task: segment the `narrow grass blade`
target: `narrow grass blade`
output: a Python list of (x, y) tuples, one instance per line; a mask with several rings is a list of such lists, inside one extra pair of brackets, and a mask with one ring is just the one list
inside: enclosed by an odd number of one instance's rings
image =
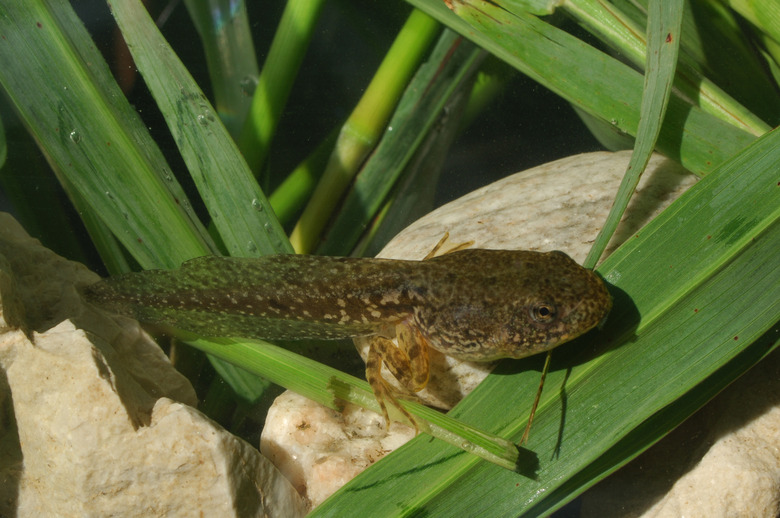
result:
[(233, 137), (237, 139), (246, 118), (251, 102), (251, 96), (258, 74), (257, 60), (252, 39), (246, 5), (244, 1), (236, 2), (228, 0), (185, 0), (185, 4), (199, 34), (205, 53), (209, 76), (215, 99), (215, 107), (223, 123)]
[(377, 255), (397, 234), (433, 209), (440, 177), (448, 154), (454, 141), (464, 126), (465, 113), (470, 102), (469, 93), (473, 92), (474, 76), (472, 80), (461, 82), (458, 89), (444, 107), (434, 126), (420, 145), (406, 166), (403, 175), (389, 196), (385, 205), (381, 208), (350, 255), (373, 257)]
[(777, 94), (777, 82), (773, 80), (770, 70), (760, 52), (756, 52), (755, 42), (750, 32), (744, 30), (744, 24), (737, 14), (721, 2), (697, 2), (686, 2), (688, 10), (683, 21), (683, 36), (681, 52), (690, 58), (690, 63), (764, 121), (773, 127), (780, 123), (780, 98)]
[[(644, 30), (648, 19), (649, 1), (645, 0), (641, 8), (635, 3), (626, 4), (625, 9), (630, 9), (634, 16), (625, 13), (620, 6), (595, 0), (576, 0), (562, 4), (561, 8), (585, 28), (641, 70), (644, 69), (648, 45)], [(701, 55), (698, 62), (684, 51), (680, 55), (675, 87), (683, 97), (691, 100), (704, 111), (728, 123), (758, 136), (769, 130), (770, 126), (759, 117), (737, 101), (705, 75), (701, 63), (708, 63)], [(766, 74), (756, 68), (744, 67), (739, 70), (738, 75), (745, 77), (746, 81), (733, 81), (731, 77), (725, 84), (752, 83), (766, 94), (774, 88), (769, 88)], [(684, 45), (683, 49), (691, 48), (692, 44), (685, 45), (697, 37), (697, 33), (702, 30), (691, 23), (691, 13), (687, 12), (688, 23), (680, 35), (682, 40), (676, 44)], [(752, 56), (745, 62), (756, 63)], [(729, 48), (727, 54), (735, 53), (735, 49)], [(685, 10), (685, 4), (680, 8)]]
[[(322, 364), (266, 342), (228, 339), (203, 340), (181, 333), (181, 338), (191, 345), (209, 354), (231, 363), (333, 409), (340, 409), (345, 401), (356, 404), (376, 412), (380, 412), (379, 406), (368, 384), (364, 381)], [(535, 456), (526, 450), (519, 449), (510, 441), (455, 420), (418, 403), (401, 401), (402, 406), (417, 418), (420, 430), (503, 468), (531, 475), (535, 466)], [(405, 423), (405, 419), (396, 409), (390, 408), (390, 414), (395, 419)]]
[[(106, 227), (143, 268), (174, 268), (188, 258), (216, 252), (216, 247), (194, 214), (190, 204), (141, 120), (126, 100), (80, 21), (66, 2), (32, 1), (0, 6), (0, 31), (5, 37), (0, 43), (0, 82), (49, 161), (101, 251), (107, 267), (124, 269), (128, 267), (123, 253), (108, 234)], [(139, 27), (148, 29), (135, 53), (146, 44), (152, 44), (154, 51), (166, 47), (142, 5), (131, 8), (132, 2), (115, 4), (141, 19)], [(187, 104), (206, 102), (200, 97), (182, 93), (189, 78), (182, 75), (167, 92), (180, 102), (175, 108), (184, 109)], [(162, 60), (152, 68), (144, 68), (147, 79), (159, 73), (157, 80), (169, 81), (168, 69), (177, 70), (173, 60)], [(188, 120), (177, 119), (181, 125), (199, 126), (195, 116)], [(252, 384), (251, 379), (227, 380), (235, 386)], [(151, 61), (154, 52), (136, 56), (139, 62)], [(217, 120), (208, 121), (224, 133), (223, 140), (231, 141)], [(256, 390), (244, 395), (246, 400), (257, 396)], [(248, 201), (248, 211), (258, 212)], [(17, 59), (20, 54), (30, 59)]]
[(290, 245), (264, 194), (256, 182), (232, 139), (202, 92), (158, 30), (139, 0), (112, 3), (112, 10), (135, 61), (156, 101), (176, 142), (222, 241), (230, 256), (255, 256), (264, 254), (291, 252)]
[(250, 113), (241, 131), (239, 143), (242, 152), (252, 170), (257, 174), (265, 161), (278, 123), (309, 43), (325, 0), (290, 0), (286, 4), (282, 17), (277, 29), (252, 98)]
[[(112, 4), (113, 13), (136, 63), (156, 101), (177, 144), (228, 254), (234, 256), (253, 256), (292, 251), (290, 245), (264, 194), (255, 180), (232, 139), (202, 92), (160, 33), (141, 3), (133, 0)], [(222, 372), (230, 375), (225, 380), (246, 400), (254, 400), (266, 389), (266, 383), (247, 373), (221, 368)], [(212, 359), (219, 370), (219, 361)]]
[(627, 169), (610, 212), (593, 245), (583, 265), (587, 268), (594, 268), (616, 229), (637, 186), (656, 144), (670, 96), (675, 74), (681, 31), (683, 12), (683, 1), (672, 1), (650, 0), (648, 16), (648, 38), (644, 88), (640, 112), (640, 120), (634, 147)]
[(780, 1), (776, 0), (750, 1), (751, 0), (728, 0), (727, 4), (745, 18), (759, 30), (766, 46), (776, 63), (780, 63)]
[(0, 30), (4, 37), (0, 42), (0, 83), (63, 185), (72, 192), (76, 190), (89, 205), (79, 209), (92, 211), (92, 217), (101, 219), (143, 268), (176, 267), (186, 258), (205, 254), (214, 246), (192, 211), (186, 197), (173, 176), (165, 160), (137, 114), (127, 102), (81, 22), (67, 3), (42, 0), (32, 0), (28, 2), (11, 2), (0, 5)]
[(302, 163), (298, 165), (274, 191), (269, 197), (269, 201), (281, 223), (286, 224), (299, 214), (314, 190), (324, 170), (331, 152), (336, 141), (337, 132), (333, 130)]

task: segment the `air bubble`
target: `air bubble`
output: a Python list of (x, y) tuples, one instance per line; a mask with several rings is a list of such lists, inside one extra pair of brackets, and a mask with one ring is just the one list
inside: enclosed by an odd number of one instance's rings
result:
[(241, 91), (245, 95), (249, 97), (253, 96), (254, 92), (256, 89), (258, 82), (257, 78), (254, 76), (245, 76), (239, 83)]

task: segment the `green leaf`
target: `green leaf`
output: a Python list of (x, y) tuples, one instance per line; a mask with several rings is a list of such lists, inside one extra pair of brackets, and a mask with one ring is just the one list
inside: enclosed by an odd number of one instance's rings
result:
[[(722, 60), (712, 42), (727, 39), (733, 40), (722, 49), (732, 60), (735, 53), (740, 64), (727, 78), (719, 77), (724, 85), (733, 89), (735, 85), (743, 88), (752, 83), (751, 93), (762, 92), (766, 95), (774, 91), (774, 87), (768, 84), (766, 73), (756, 67), (756, 60), (751, 51), (739, 55), (740, 45), (732, 45), (742, 34), (734, 31), (722, 31), (713, 9), (705, 4), (700, 6), (704, 13), (697, 12), (695, 21), (689, 9), (691, 2), (686, 2), (682, 5), (685, 26), (678, 36), (681, 40), (676, 43), (682, 46), (675, 84), (679, 97), (698, 106), (707, 113), (755, 135), (760, 135), (771, 128), (763, 120), (729, 95), (709, 77), (703, 71), (713, 68), (701, 48), (701, 41), (697, 39), (699, 34), (710, 29), (710, 34), (703, 35), (708, 39), (707, 54), (718, 55), (716, 70), (721, 64)], [(648, 0), (643, 0), (639, 3), (618, 1), (609, 4), (595, 0), (576, 0), (562, 4), (561, 9), (621, 56), (640, 70), (644, 69), (647, 52), (645, 29), (648, 17)], [(764, 105), (764, 113), (774, 113), (768, 120), (776, 119), (778, 103), (770, 101)], [(735, 81), (736, 76), (742, 80)]]
[(497, 3), (511, 12), (522, 11), (532, 15), (543, 16), (552, 14), (561, 2), (561, 0), (503, 0)]
[[(168, 126), (211, 217), (220, 239), (231, 256), (255, 256), (267, 254), (292, 252), (291, 247), (265, 196), (239, 152), (235, 143), (200, 89), (160, 33), (141, 3), (130, 0), (112, 4), (112, 10), (135, 61), (166, 120)], [(252, 401), (261, 395), (267, 384), (255, 376), (220, 365), (219, 360), (211, 360), (235, 391), (245, 400)]]
[[(412, 4), (425, 11), (581, 109), (608, 122), (625, 133), (636, 135), (639, 122), (643, 78), (640, 73), (569, 34), (533, 16), (520, 11), (512, 14), (491, 2), (457, 0), (452, 2), (453, 10), (463, 20), (455, 21), (443, 5), (426, 0), (408, 0)], [(679, 161), (688, 169), (698, 174), (704, 174), (743, 148), (754, 139), (752, 135), (707, 113), (674, 95), (670, 102), (658, 142), (658, 149), (667, 156)]]
[[(111, 232), (144, 268), (174, 267), (189, 258), (217, 251), (147, 130), (118, 87), (82, 25), (68, 4), (41, 1), (3, 6), (0, 21), (6, 39), (0, 43), (1, 83), (47, 157), (88, 227), (106, 262), (113, 270), (129, 267)], [(290, 245), (235, 146), (198, 88), (158, 32), (142, 5), (123, 2), (115, 5), (138, 64), (161, 105), (168, 122), (226, 244), (235, 255), (288, 251)], [(236, 379), (233, 387), (247, 386), (252, 381), (241, 372), (242, 380)], [(36, 57), (29, 59), (16, 59), (19, 52)], [(255, 393), (243, 395), (251, 400)]]
[[(225, 339), (203, 340), (181, 331), (175, 331), (189, 344), (207, 353), (287, 388), (312, 400), (334, 409), (340, 409), (344, 402), (350, 402), (380, 413), (379, 405), (369, 385), (364, 381), (290, 351), (259, 340), (247, 340)], [(401, 406), (418, 418), (417, 423), (420, 431), (430, 436), (436, 437), (458, 449), (472, 454), (504, 469), (516, 471), (530, 477), (537, 465), (535, 455), (526, 449), (517, 447), (510, 441), (483, 431), (477, 427), (462, 423), (425, 406), (411, 401), (400, 401)], [(405, 418), (393, 407), (388, 409), (393, 420), (404, 422)]]
[(290, 0), (286, 5), (252, 98), (251, 111), (242, 130), (239, 141), (242, 152), (253, 171), (258, 172), (266, 160), (277, 125), (280, 119), (299, 69), (324, 4), (324, 0)]
[(230, 0), (185, 0), (185, 4), (199, 34), (204, 50), (215, 101), (213, 101), (223, 123), (233, 137), (236, 138), (243, 125), (252, 100), (251, 96), (258, 74), (257, 61), (252, 40), (249, 21), (245, 2), (234, 2)]
[(321, 233), (341, 197), (367, 155), (377, 143), (401, 95), (434, 38), (441, 31), (438, 23), (421, 11), (413, 10), (359, 102), (342, 128), (325, 170), (308, 204), (291, 234), (290, 239), (298, 253), (310, 253), (319, 241)]
[[(698, 183), (603, 263), (599, 270), (613, 286), (614, 308), (604, 330), (557, 349), (527, 446), (539, 454), (540, 470), (535, 481), (481, 462), (446, 445), (415, 439), (354, 479), (310, 514), (314, 517), (369, 513), (373, 516), (424, 515), (449, 516), (467, 509), (474, 515), (497, 516), (539, 515), (556, 509), (657, 441), (690, 413), (778, 345), (777, 328), (780, 317), (780, 264), (776, 259), (780, 243), (780, 191), (776, 182), (780, 161), (780, 130), (763, 137)], [(541, 358), (504, 363), (451, 412), (454, 417), (516, 440), (521, 436), (538, 380), (538, 372)]]
[[(343, 514), (368, 509), (373, 515), (421, 512), (461, 515), (467, 505), (491, 515), (549, 512), (643, 449), (772, 348), (777, 340), (769, 329), (778, 321), (777, 136), (773, 134), (745, 151), (724, 169), (701, 183), (657, 225), (644, 230), (601, 268), (615, 285), (619, 307), (604, 332), (557, 351), (529, 446), (541, 454), (542, 472), (536, 484), (429, 438), (419, 438), (371, 469), (342, 494), (357, 500), (331, 501), (317, 512)], [(147, 130), (116, 85), (93, 42), (67, 2), (28, 0), (0, 4), (0, 84), (66, 189), (111, 270), (128, 269), (127, 251), (145, 268), (174, 267), (187, 258), (217, 251)], [(642, 75), (537, 19), (526, 16), (519, 32), (514, 17), (502, 12), (503, 27), (472, 26), (448, 10), (440, 0), (416, 0), (412, 2), (605, 122), (634, 134), (639, 122)], [(658, 147), (700, 173), (710, 171), (743, 149), (754, 138), (673, 97)], [(508, 437), (519, 437), (538, 382), (538, 372), (519, 372), (520, 368), (540, 366), (541, 359), (503, 363), (499, 376), (492, 376), (453, 413)], [(201, 126), (191, 104), (178, 116), (161, 100), (161, 106), (185, 146), (197, 174), (220, 183), (233, 176), (209, 176), (225, 162), (242, 183), (245, 166), (236, 160), (216, 119)], [(154, 84), (176, 60), (145, 19), (133, 19), (124, 27), (139, 52), (148, 36), (161, 44), (158, 64), (156, 49), (145, 48), (144, 78)], [(264, 360), (263, 368), (294, 382), (302, 371), (286, 368), (283, 361)], [(181, 83), (163, 87), (173, 99), (182, 91), (196, 92), (188, 75), (173, 71)], [(769, 69), (777, 73), (776, 43), (756, 44)], [(742, 25), (726, 24), (724, 42), (730, 34), (746, 41), (756, 34)], [(702, 53), (691, 52), (694, 70), (708, 72), (701, 59), (720, 53), (703, 44)], [(243, 214), (248, 196), (238, 198), (231, 210), (211, 209), (216, 214)], [(743, 93), (769, 108), (759, 115), (771, 123), (773, 100)], [(253, 362), (247, 350), (223, 348), (239, 363)], [(241, 246), (249, 225), (239, 216), (234, 242)], [(595, 347), (576, 354), (576, 347), (590, 344)], [(27, 163), (21, 172), (42, 170)], [(137, 2), (119, 5), (141, 11)], [(693, 27), (710, 34), (696, 19)], [(636, 331), (635, 341), (622, 335)], [(740, 74), (724, 78), (745, 81)], [(508, 8), (520, 3), (503, 0)]]
[(0, 43), (0, 83), (73, 201), (78, 203), (79, 211), (89, 211), (94, 221), (102, 221), (143, 268), (174, 267), (187, 258), (205, 254), (214, 247), (205, 230), (191, 211), (190, 205), (154, 141), (150, 137), (143, 123), (122, 94), (85, 29), (68, 4), (39, 0), (26, 2), (10, 2), (0, 6), (0, 30), (4, 36)]
[(331, 152), (336, 141), (337, 131), (332, 131), (316, 148), (313, 152), (296, 167), (268, 198), (280, 222), (285, 224), (291, 221), (295, 215), (299, 214), (311, 194), (314, 190), (324, 170)]
[(377, 255), (399, 232), (429, 212), (433, 208), (441, 173), (447, 156), (455, 139), (462, 128), (470, 100), (467, 96), (475, 81), (466, 81), (459, 84), (458, 91), (454, 93), (444, 107), (435, 123), (405, 167), (402, 178), (390, 194), (386, 203), (369, 226), (351, 255), (372, 257)]
[(647, 62), (645, 68), (645, 79), (639, 124), (634, 148), (625, 174), (612, 207), (605, 223), (598, 235), (584, 263), (586, 268), (594, 268), (606, 248), (608, 243), (613, 236), (654, 150), (671, 93), (676, 67), (679, 46), (683, 13), (683, 1), (670, 1), (650, 0), (650, 8), (648, 14), (648, 39)]
[(764, 39), (764, 42), (776, 63), (780, 63), (780, 1), (776, 0), (763, 0), (759, 1), (751, 0), (728, 0), (727, 4), (744, 17), (759, 30)]
[(203, 93), (160, 33), (140, 1), (127, 0), (112, 4), (112, 10), (135, 61), (165, 118), (167, 124), (221, 238), (230, 256), (255, 256), (273, 253), (290, 253), (292, 249), (264, 194), (255, 180), (233, 141)]

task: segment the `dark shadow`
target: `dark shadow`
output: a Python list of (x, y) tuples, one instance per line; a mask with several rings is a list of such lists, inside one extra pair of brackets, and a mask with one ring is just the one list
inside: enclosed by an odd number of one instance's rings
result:
[(517, 473), (530, 479), (537, 480), (537, 475), (540, 465), (537, 453), (519, 446), (518, 447), (518, 460), (514, 471)]
[(661, 150), (665, 156), (678, 162), (682, 162), (682, 154), (681, 149), (684, 145), (685, 133), (685, 122), (689, 117), (693, 107), (678, 97), (672, 95), (669, 100), (666, 115), (660, 132), (657, 141), (657, 149)]
[(571, 371), (571, 367), (566, 372), (564, 379), (561, 385), (560, 392), (561, 407), (560, 422), (556, 442), (553, 449), (552, 458), (554, 459), (559, 457), (566, 420), (566, 414), (568, 399), (566, 388), (566, 382), (568, 381)]

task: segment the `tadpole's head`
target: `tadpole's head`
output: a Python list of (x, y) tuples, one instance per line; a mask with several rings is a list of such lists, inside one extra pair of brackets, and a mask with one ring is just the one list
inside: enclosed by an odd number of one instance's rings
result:
[(451, 332), (433, 333), (429, 340), (433, 347), (460, 359), (474, 361), (488, 361), (506, 357), (520, 358), (546, 351), (581, 335), (603, 322), (612, 307), (612, 299), (602, 279), (591, 270), (585, 269), (564, 253), (556, 251), (546, 253), (525, 251), (467, 250), (459, 253), (476, 252), (474, 259), (481, 255), (481, 268), (476, 263), (463, 283), (471, 293), (463, 292), (451, 297), (448, 312), (440, 312), (440, 317), (434, 319), (436, 329), (451, 329)]
[(508, 306), (511, 310), (500, 331), (495, 336), (497, 349), (505, 353), (507, 357), (520, 358), (548, 350), (573, 339), (603, 323), (612, 307), (612, 299), (603, 281), (596, 273), (581, 266), (564, 253), (555, 251), (543, 254), (545, 267), (536, 268), (535, 280), (528, 280), (536, 288), (528, 291), (524, 297), (518, 297)]

